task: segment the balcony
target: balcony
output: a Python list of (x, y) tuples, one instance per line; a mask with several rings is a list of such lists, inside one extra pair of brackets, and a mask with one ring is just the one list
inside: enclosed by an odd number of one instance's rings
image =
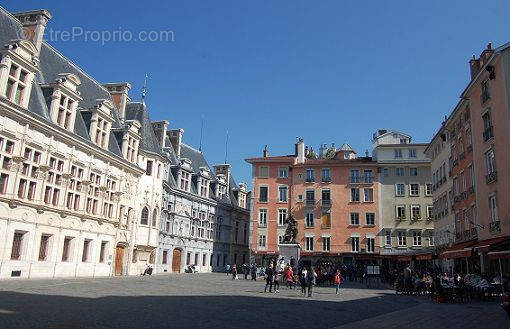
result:
[(353, 184), (359, 184), (361, 181), (361, 177), (359, 176), (351, 176), (350, 179), (350, 183)]
[(471, 236), (473, 239), (477, 239), (478, 237), (478, 231), (476, 227), (472, 227), (471, 230)]
[(332, 179), (331, 181), (331, 177), (324, 177), (321, 179), (322, 183), (331, 183)]
[(491, 125), (484, 130), (483, 135), (484, 141), (486, 142), (492, 138), (493, 138), (493, 128)]
[(482, 105), (487, 101), (490, 99), (490, 95), (488, 91), (489, 90), (486, 90), (482, 92), (480, 96), (480, 101)]
[(494, 220), (496, 221), (492, 221), (489, 226), (489, 230), (491, 234), (497, 234), (501, 232), (500, 221), (498, 220)]
[(315, 199), (306, 199), (305, 202), (306, 206), (314, 206), (316, 202), (315, 203)]
[(329, 199), (327, 200), (323, 199), (322, 202), (322, 207), (331, 207), (331, 200)]
[(492, 172), (487, 175), (486, 176), (486, 183), (489, 184), (493, 182), (497, 181), (497, 173), (498, 172), (494, 171)]

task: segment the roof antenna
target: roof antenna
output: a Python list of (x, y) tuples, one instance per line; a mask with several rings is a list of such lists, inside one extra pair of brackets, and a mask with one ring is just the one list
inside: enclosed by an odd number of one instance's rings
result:
[(146, 72), (145, 76), (144, 83), (142, 90), (142, 103), (145, 104), (146, 95), (147, 91), (147, 85), (148, 75)]
[(199, 150), (201, 153), (202, 149), (202, 142), (203, 134), (204, 118), (202, 114), (201, 119), (201, 124), (200, 137)]
[(228, 147), (228, 145), (229, 133), (227, 128), (226, 135), (225, 150), (225, 162), (223, 163), (227, 164)]

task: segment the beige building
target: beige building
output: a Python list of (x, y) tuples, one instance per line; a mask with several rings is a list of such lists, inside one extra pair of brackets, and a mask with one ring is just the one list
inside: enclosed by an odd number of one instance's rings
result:
[(411, 136), (397, 131), (380, 130), (373, 135), (373, 160), (377, 162), (380, 172), (379, 176), (380, 204), (379, 211), (380, 223), (381, 255), (401, 255), (422, 253), (434, 247), (434, 236), (432, 216), (432, 187), (430, 169), (430, 160), (424, 152), (427, 144), (421, 144), (411, 143)]

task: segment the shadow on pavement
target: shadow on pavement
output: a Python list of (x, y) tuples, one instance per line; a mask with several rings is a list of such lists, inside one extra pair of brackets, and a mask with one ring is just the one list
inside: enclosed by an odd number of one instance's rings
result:
[(298, 299), (245, 296), (112, 296), (97, 298), (90, 298), (5, 292), (0, 292), (0, 328), (5, 329), (15, 328), (46, 329), (117, 328), (129, 329), (134, 328), (241, 328), (245, 329), (256, 328), (329, 328), (415, 306), (420, 303), (411, 299), (404, 299), (389, 295), (381, 295), (377, 297), (335, 302)]

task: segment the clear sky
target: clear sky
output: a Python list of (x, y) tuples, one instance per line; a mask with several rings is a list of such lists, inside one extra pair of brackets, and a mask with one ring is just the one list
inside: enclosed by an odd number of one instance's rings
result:
[(52, 44), (101, 82), (129, 81), (133, 85), (131, 99), (139, 101), (145, 73), (149, 74), (147, 101), (153, 120), (167, 119), (172, 127), (185, 128), (184, 142), (199, 148), (201, 118), (204, 118), (203, 150), (211, 165), (224, 162), (226, 129), (229, 131), (228, 162), (232, 163), (236, 179), (251, 184), (251, 168), (243, 159), (262, 155), (263, 146), (267, 144), (272, 155), (292, 153), (296, 136), (302, 136), (307, 144), (317, 149), (320, 143), (349, 143), (361, 154), (370, 147), (372, 133), (379, 129), (396, 129), (411, 134), (416, 142), (427, 142), (438, 128), (444, 115), (450, 113), (469, 79), (468, 61), (473, 54), (479, 55), (489, 41), (498, 46), (510, 40), (510, 1), (407, 1), (319, 1), (299, 0), (277, 1), (154, 1), (57, 1), (7, 0), (1, 5), (11, 11), (46, 8), (54, 15), (48, 28), (71, 32), (73, 27), (91, 31), (130, 31), (134, 37), (141, 31), (173, 31), (174, 42), (95, 42), (78, 37), (74, 41), (54, 40)]

